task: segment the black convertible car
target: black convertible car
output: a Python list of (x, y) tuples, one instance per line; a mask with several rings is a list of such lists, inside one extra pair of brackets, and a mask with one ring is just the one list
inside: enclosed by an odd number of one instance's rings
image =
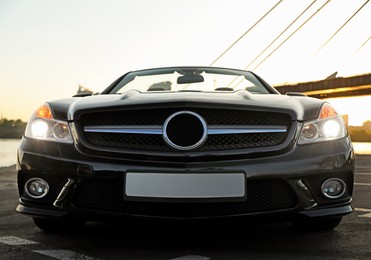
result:
[(140, 219), (153, 219), (186, 221), (208, 219), (236, 219), (249, 221), (248, 217), (283, 217), (297, 225), (328, 229), (336, 227), (344, 215), (352, 212), (351, 201), (353, 189), (354, 167), (354, 154), (351, 142), (341, 116), (327, 102), (295, 93), (281, 94), (252, 72), (230, 69), (206, 67), (170, 67), (129, 72), (118, 79), (99, 95), (80, 96), (48, 102), (35, 111), (29, 122), (19, 149), (17, 166), (20, 201), (16, 211), (32, 216), (37, 227), (46, 230), (53, 230), (80, 225), (87, 220), (118, 219), (125, 221)]

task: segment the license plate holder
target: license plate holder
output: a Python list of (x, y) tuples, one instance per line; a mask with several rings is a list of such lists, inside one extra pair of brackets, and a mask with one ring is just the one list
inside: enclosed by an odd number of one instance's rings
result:
[(246, 201), (246, 177), (244, 173), (158, 173), (128, 172), (125, 177), (124, 192), (124, 199), (128, 201), (162, 201), (193, 202), (216, 201), (221, 202)]

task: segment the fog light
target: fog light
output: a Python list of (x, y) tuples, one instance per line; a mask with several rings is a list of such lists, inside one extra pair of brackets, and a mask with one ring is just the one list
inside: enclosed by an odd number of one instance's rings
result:
[(49, 187), (48, 183), (44, 180), (40, 178), (33, 178), (29, 180), (28, 180), (25, 185), (25, 190), (26, 194), (32, 198), (38, 199), (41, 198), (45, 197), (48, 193), (49, 191)]
[(332, 178), (327, 180), (323, 183), (321, 188), (323, 195), (327, 197), (328, 198), (335, 199), (341, 197), (345, 192), (346, 188), (346, 184), (340, 179), (336, 178)]

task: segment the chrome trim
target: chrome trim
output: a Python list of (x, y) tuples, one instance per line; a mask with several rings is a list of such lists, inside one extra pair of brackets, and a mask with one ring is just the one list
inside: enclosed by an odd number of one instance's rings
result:
[(97, 125), (99, 126), (85, 126), (84, 129), (85, 132), (98, 133), (111, 133), (132, 134), (141, 134), (158, 135), (162, 135), (163, 131), (161, 125), (157, 126), (158, 125), (130, 125), (108, 126), (101, 126)]
[(210, 126), (209, 125), (207, 134), (212, 135), (233, 134), (241, 134), (268, 133), (283, 133), (287, 132), (287, 127), (285, 126), (260, 126), (240, 125), (231, 125), (227, 127), (223, 126)]
[(69, 197), (69, 196), (73, 190), (76, 186), (76, 181), (72, 179), (68, 178), (67, 182), (61, 190), (59, 194), (53, 204), (53, 206), (57, 207), (62, 209), (64, 204), (65, 204)]
[(303, 196), (299, 196), (299, 199), (300, 203), (304, 209), (310, 209), (318, 205), (317, 204), (317, 203), (313, 197), (312, 193), (311, 192), (305, 184), (303, 180), (301, 179), (296, 181), (296, 187), (305, 195)]
[[(164, 141), (170, 146), (176, 149), (184, 151), (194, 149), (200, 146), (206, 141), (207, 137), (207, 125), (205, 120), (199, 115), (198, 114), (191, 111), (179, 111), (169, 116), (164, 123), (162, 132)], [(175, 117), (182, 114), (188, 114), (192, 115), (198, 119), (202, 125), (203, 131), (203, 133), (199, 141), (192, 145), (188, 146), (180, 146), (172, 142), (168, 136), (166, 130), (170, 121)]]
[[(262, 125), (264, 126), (256, 125), (258, 126), (242, 125), (231, 125), (227, 127), (223, 125), (212, 125), (207, 128), (207, 135), (237, 134), (244, 134), (267, 133), (287, 133), (287, 126), (269, 126)], [(133, 134), (140, 134), (159, 135), (163, 135), (163, 127), (160, 125), (131, 125), (109, 126), (101, 126), (85, 126), (84, 129), (85, 132), (96, 133), (110, 133)]]

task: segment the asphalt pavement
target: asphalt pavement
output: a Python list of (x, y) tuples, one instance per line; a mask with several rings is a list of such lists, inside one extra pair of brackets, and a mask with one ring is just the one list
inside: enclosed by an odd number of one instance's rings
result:
[(252, 222), (243, 226), (237, 225), (224, 225), (189, 227), (143, 226), (139, 225), (131, 226), (114, 223), (87, 223), (82, 230), (57, 234), (45, 233), (34, 226), (31, 218), (19, 214), (14, 211), (18, 201), (15, 167), (0, 168), (0, 259), (87, 259), (91, 260), (100, 259), (158, 259), (167, 260), (240, 259), (371, 259), (371, 156), (357, 156), (356, 167), (355, 187), (353, 199), (353, 205), (355, 212), (343, 218), (342, 223), (335, 230), (326, 232), (314, 231), (303, 231), (295, 229), (288, 223), (262, 223)]

